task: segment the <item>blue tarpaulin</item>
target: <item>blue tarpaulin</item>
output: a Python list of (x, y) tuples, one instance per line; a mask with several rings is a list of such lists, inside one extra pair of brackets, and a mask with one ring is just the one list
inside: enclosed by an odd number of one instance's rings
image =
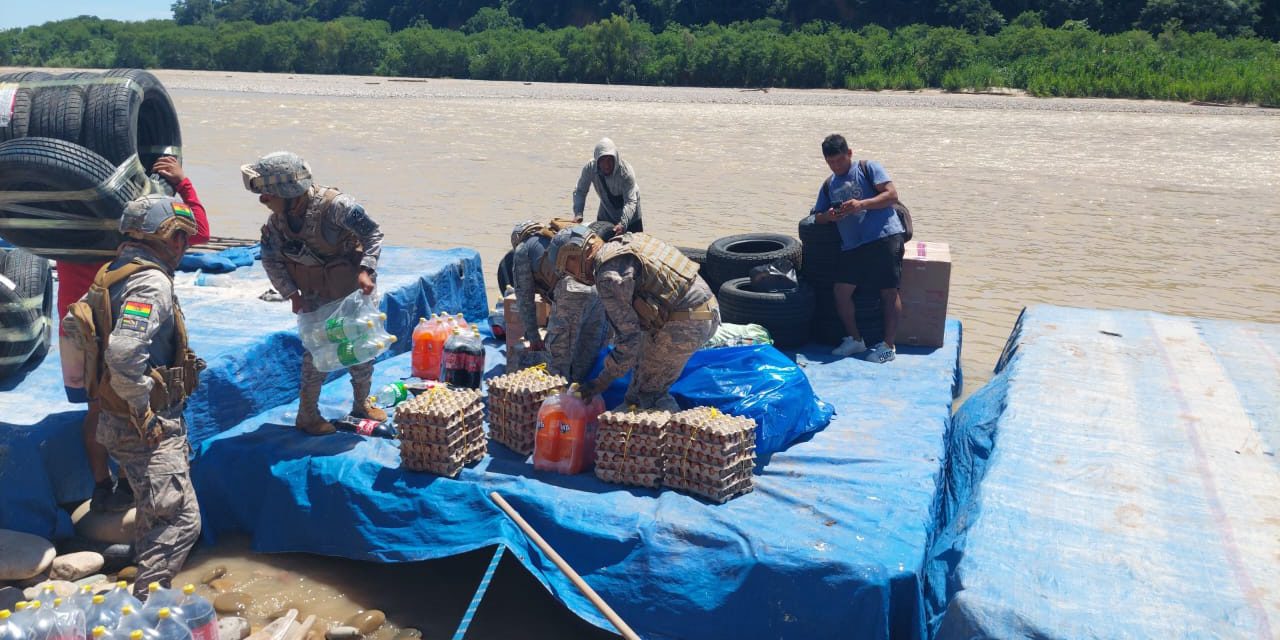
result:
[(946, 489), (928, 575), (930, 616), (938, 640), (981, 638), (1280, 638), (1280, 326), (1176, 317), (1149, 312), (1088, 310), (1038, 306), (1023, 312), (993, 380), (958, 410), (950, 438)]
[(197, 252), (184, 255), (177, 270), (187, 272), (199, 270), (208, 273), (227, 273), (242, 267), (251, 267), (260, 256), (260, 247), (257, 243), (247, 247), (233, 247), (214, 252)]
[[(296, 398), (299, 374), (297, 363), (302, 348), (296, 333), (296, 322), (286, 302), (264, 302), (257, 297), (271, 287), (260, 265), (223, 275), (222, 286), (194, 286), (194, 274), (177, 274), (174, 284), (187, 319), (193, 349), (210, 363), (186, 414), (194, 444), (258, 412)], [(71, 520), (59, 506), (87, 499), (93, 487), (80, 437), (85, 405), (68, 403), (63, 389), (57, 341), (40, 365), (0, 381), (0, 526), (48, 537), (64, 537), (71, 534)], [(398, 350), (407, 349), (412, 328), (420, 315), (438, 310), (461, 312), (476, 320), (487, 316), (484, 284), (478, 255), (472, 250), (431, 251), (388, 248), (383, 252), (379, 281), (388, 315), (387, 328), (399, 337)]]
[[(258, 267), (229, 274), (246, 280), (231, 288), (197, 287), (178, 281), (196, 349), (211, 361), (188, 415), (197, 452), (192, 470), (210, 539), (230, 532), (246, 532), (259, 552), (299, 551), (387, 562), (436, 558), (504, 543), (547, 589), (583, 618), (605, 628), (608, 623), (488, 499), (488, 491), (500, 491), (645, 638), (922, 638), (925, 630), (922, 584), (927, 540), (931, 534), (951, 401), (959, 385), (960, 323), (949, 321), (945, 348), (903, 351), (891, 366), (831, 357), (819, 348), (795, 356), (816, 394), (837, 409), (830, 425), (764, 460), (752, 493), (720, 506), (669, 490), (661, 492), (600, 483), (590, 473), (569, 477), (535, 471), (529, 461), (499, 446), (456, 480), (401, 470), (396, 442), (341, 433), (321, 438), (306, 437), (292, 427), (300, 347), (287, 306), (257, 300), (267, 283)], [(40, 478), (47, 487), (27, 500), (0, 491), (0, 528), (9, 526), (15, 513), (40, 526), (13, 527), (49, 535), (60, 495), (79, 500), (89, 493), (83, 458), (71, 459), (78, 445), (79, 408), (64, 402), (55, 354), (11, 391), (0, 394), (1, 435), (10, 443), (16, 434), (29, 438), (18, 464), (6, 463), (2, 477)], [(386, 249), (381, 284), (387, 294), (388, 326), (404, 340), (423, 310), (461, 307), (470, 318), (485, 317), (479, 258), (471, 251), (442, 252)], [(321, 408), (332, 417), (348, 411), (352, 400), (348, 378), (339, 372), (325, 387)], [(374, 382), (381, 384), (409, 375), (409, 357), (402, 353), (377, 364)], [(66, 450), (53, 465), (36, 461), (34, 451)], [(30, 423), (57, 422), (62, 428), (36, 434)], [(490, 348), (488, 356), (491, 370), (502, 356)]]

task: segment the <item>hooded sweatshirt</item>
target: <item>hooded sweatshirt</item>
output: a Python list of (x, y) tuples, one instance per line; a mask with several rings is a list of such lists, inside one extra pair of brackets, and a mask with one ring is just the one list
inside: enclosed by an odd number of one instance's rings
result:
[[(584, 211), (589, 187), (593, 185), (601, 201), (596, 219), (622, 225), (624, 229), (629, 228), (633, 222), (639, 220), (641, 215), (639, 192), (634, 172), (630, 165), (619, 156), (616, 146), (610, 138), (602, 138), (595, 147), (594, 158), (583, 167), (577, 187), (573, 193), (573, 209), (575, 216), (581, 217)], [(600, 158), (607, 155), (615, 158), (615, 169), (611, 175), (605, 177), (598, 168)]]

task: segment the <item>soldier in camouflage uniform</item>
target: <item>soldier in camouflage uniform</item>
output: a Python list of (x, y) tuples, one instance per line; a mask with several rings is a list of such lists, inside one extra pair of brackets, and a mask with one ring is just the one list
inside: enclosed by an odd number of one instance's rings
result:
[(689, 260), (677, 249), (643, 233), (628, 233), (605, 243), (586, 227), (578, 226), (558, 233), (552, 241), (550, 257), (559, 272), (568, 274), (583, 284), (594, 284), (614, 332), (614, 347), (599, 377), (579, 386), (587, 397), (602, 392), (614, 380), (635, 369), (623, 403), (643, 409), (680, 410), (669, 390), (682, 372), (686, 361), (714, 334), (720, 323), (718, 305), (710, 289), (698, 275), (698, 265)]
[[(267, 223), (262, 228), (261, 242), (263, 266), (275, 289), (291, 302), (295, 313), (310, 312), (328, 303), (345, 297), (358, 288), (365, 294), (373, 294), (383, 237), (379, 227), (352, 197), (332, 188), (313, 184), (310, 167), (297, 154), (276, 151), (241, 169), (246, 189), (259, 195), (259, 201), (272, 211)], [(334, 433), (335, 427), (319, 413), (318, 400), (326, 375), (314, 366), (311, 354), (307, 352), (303, 357), (299, 406), (295, 425), (312, 436)], [(385, 421), (388, 415), (369, 400), (373, 367), (371, 362), (348, 367), (354, 395), (353, 417)]]
[(190, 240), (199, 231), (191, 208), (178, 199), (152, 194), (129, 203), (121, 217), (120, 230), (127, 238), (114, 261), (101, 269), (88, 293), (70, 307), (64, 322), (72, 343), (85, 354), (87, 392), (102, 407), (96, 436), (132, 481), (136, 501), (135, 548), (138, 570), (134, 594), (143, 599), (150, 581), (167, 586), (182, 566), (200, 531), (199, 506), (189, 477), (189, 450), (183, 413), (187, 396), (195, 389), (203, 363), (189, 350), (184, 319), (173, 291), (172, 275)]
[[(516, 225), (512, 232), (514, 283), (518, 311), (532, 352), (544, 352), (549, 372), (564, 376), (572, 382), (583, 382), (590, 373), (599, 352), (608, 341), (608, 326), (604, 310), (593, 286), (582, 284), (570, 277), (557, 274), (553, 264), (546, 258), (553, 234), (550, 226), (527, 220)], [(534, 297), (535, 292), (551, 302), (545, 344), (539, 332)], [(532, 364), (522, 359), (521, 366)]]

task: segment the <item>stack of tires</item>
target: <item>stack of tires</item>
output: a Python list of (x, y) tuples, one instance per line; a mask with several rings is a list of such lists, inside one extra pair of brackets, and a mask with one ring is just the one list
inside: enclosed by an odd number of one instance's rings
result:
[(57, 75), (31, 71), (0, 75), (0, 99), (0, 121), (0, 224), (0, 237), (37, 255), (60, 260), (94, 262), (110, 258), (121, 239), (116, 229), (124, 204), (152, 189), (145, 173), (161, 155), (181, 155), (181, 133), (174, 105), (161, 83), (149, 72), (133, 69), (117, 69), (104, 72), (80, 72)]
[(30, 362), (39, 362), (50, 349), (53, 307), (54, 303), (52, 265), (48, 260), (19, 249), (0, 250), (0, 379), (4, 379)]
[(716, 293), (723, 321), (736, 324), (759, 324), (768, 329), (776, 345), (782, 347), (797, 347), (809, 342), (811, 320), (814, 308), (814, 290), (802, 281), (797, 288), (775, 292), (754, 290), (749, 276), (753, 268), (784, 258), (799, 268), (802, 262), (802, 244), (791, 236), (769, 233), (749, 233), (729, 236), (714, 241), (707, 248), (700, 273)]
[[(809, 215), (799, 223), (798, 233), (803, 247), (803, 264), (800, 274), (802, 282), (808, 283), (816, 293), (811, 328), (811, 336), (814, 341), (829, 344), (838, 344), (846, 334), (836, 310), (833, 288), (841, 259), (841, 239), (834, 225), (816, 223), (813, 215)], [(867, 345), (876, 344), (883, 339), (883, 319), (878, 292), (858, 290), (854, 296), (855, 316), (859, 331)]]

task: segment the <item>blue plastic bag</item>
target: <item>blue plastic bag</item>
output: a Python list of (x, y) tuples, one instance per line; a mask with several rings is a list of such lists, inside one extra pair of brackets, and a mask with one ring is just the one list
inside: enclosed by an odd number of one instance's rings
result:
[[(682, 408), (713, 406), (726, 413), (753, 418), (757, 424), (757, 456), (765, 456), (782, 450), (803, 436), (824, 429), (834, 414), (833, 407), (817, 398), (803, 370), (770, 344), (698, 350), (687, 362), (681, 376), (671, 388), (671, 393)], [(621, 404), (631, 378), (630, 374), (614, 382), (604, 393), (607, 407), (614, 408)], [(603, 357), (598, 359), (593, 378), (603, 368)], [(601, 353), (607, 356), (611, 346)]]

